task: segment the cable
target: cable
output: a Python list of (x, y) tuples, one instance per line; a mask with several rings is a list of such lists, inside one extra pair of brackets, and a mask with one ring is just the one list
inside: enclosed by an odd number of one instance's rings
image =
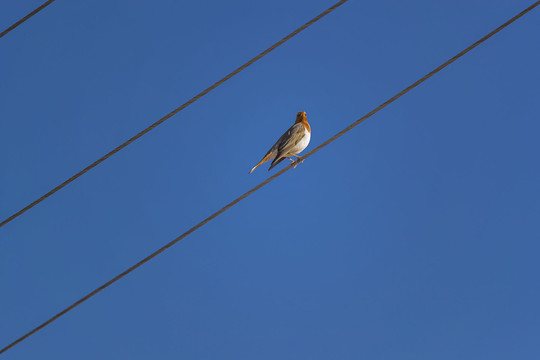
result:
[(42, 10), (56, 0), (48, 0), (30, 13), (18, 21), (2, 32), (0, 34), (0, 38), (1, 38), (13, 30), (21, 24)]
[[(7, 346), (0, 350), (0, 354), (19, 343), (87, 300), (158, 255), (174, 245), (187, 236), (215, 218), (245, 198), (280, 176), (292, 168), (297, 163), (289, 165), (214, 213), (175, 239), (137, 263), (74, 303)], [(326, 141), (297, 161), (303, 161), (317, 152), (359, 124), (420, 84), (440, 71), (447, 66), (503, 29), (527, 13), (540, 4), (540, 0), (536, 2), (491, 32), (433, 70), (368, 113)]]
[(305, 29), (339, 7), (348, 0), (341, 0), (297, 29), (262, 52), (218, 81), (195, 96), (165, 116), (120, 145), (68, 179), (28, 205), (7, 218), (0, 223), (0, 227), (5, 225), (58, 191), (104, 161), (170, 118), (217, 87), (260, 59)]

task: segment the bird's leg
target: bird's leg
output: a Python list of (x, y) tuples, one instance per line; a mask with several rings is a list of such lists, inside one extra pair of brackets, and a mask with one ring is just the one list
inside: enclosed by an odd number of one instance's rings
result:
[(291, 165), (293, 166), (294, 169), (297, 165), (295, 160), (294, 160), (290, 157), (287, 158), (291, 161)]
[(303, 159), (302, 160), (300, 156), (292, 154), (294, 155), (291, 155), (297, 158), (297, 161), (300, 160), (300, 163), (303, 163), (304, 160)]
[[(290, 154), (289, 153), (288, 158), (291, 162), (291, 164), (293, 167), (294, 169), (300, 163), (304, 162), (303, 161), (300, 156), (294, 154)], [(296, 157), (296, 160), (293, 160), (292, 156)]]

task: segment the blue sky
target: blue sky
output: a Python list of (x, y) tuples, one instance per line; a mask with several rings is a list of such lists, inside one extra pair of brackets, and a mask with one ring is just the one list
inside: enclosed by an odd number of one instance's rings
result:
[[(6, 359), (151, 359), (360, 359), (510, 359), (539, 357), (540, 315), (538, 282), (540, 241), (539, 95), (540, 13), (537, 9), (317, 154), (108, 289), (4, 354)], [(350, 1), (339, 9), (32, 210), (0, 229), (0, 346), (4, 346), (136, 262), (269, 176), (266, 164), (248, 176), (248, 172), (293, 121), (297, 111), (306, 110), (312, 129), (311, 149), (532, 3), (528, 1)], [(221, 1), (65, 1), (60, 0), (0, 40), (0, 215), (4, 219), (164, 115), (332, 4), (323, 0)], [(0, 28), (6, 28), (42, 2), (5, 0), (0, 5)]]

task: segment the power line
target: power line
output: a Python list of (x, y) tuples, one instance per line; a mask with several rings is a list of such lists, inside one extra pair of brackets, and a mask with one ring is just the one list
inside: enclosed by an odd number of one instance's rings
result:
[(0, 33), (0, 38), (1, 38), (13, 30), (21, 24), (42, 10), (56, 0), (48, 0), (37, 8), (15, 23)]
[[(114, 283), (174, 245), (239, 202), (264, 186), (277, 178), (292, 168), (293, 164), (289, 165), (214, 213), (175, 239), (118, 275), (60, 312), (7, 346), (0, 350), (0, 354), (6, 351), (48, 325), (76, 307)], [(464, 55), (491, 37), (539, 5), (540, 1), (538, 1), (533, 4), (492, 31), (436, 68), (377, 107), (311, 151), (297, 161), (303, 161), (334, 141), (368, 118), (376, 113), (425, 81)]]
[(265, 50), (221, 79), (192, 98), (174, 110), (114, 149), (89, 165), (42, 196), (7, 218), (0, 223), (0, 227), (5, 225), (58, 191), (81, 176), (124, 148), (161, 124), (220, 85), (234, 76), (266, 55), (299, 33), (336, 9), (348, 0), (341, 0), (323, 12), (295, 30)]

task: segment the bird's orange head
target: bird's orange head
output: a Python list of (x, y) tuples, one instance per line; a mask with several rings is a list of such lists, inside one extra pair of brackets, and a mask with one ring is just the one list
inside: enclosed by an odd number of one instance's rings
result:
[(306, 112), (305, 111), (297, 112), (295, 124), (300, 123), (302, 123), (305, 127), (309, 133), (311, 133), (311, 129), (309, 124), (307, 120)]
[(295, 123), (306, 122), (307, 122), (307, 118), (306, 113), (305, 111), (300, 111), (302, 112), (298, 112), (296, 116), (296, 120)]

